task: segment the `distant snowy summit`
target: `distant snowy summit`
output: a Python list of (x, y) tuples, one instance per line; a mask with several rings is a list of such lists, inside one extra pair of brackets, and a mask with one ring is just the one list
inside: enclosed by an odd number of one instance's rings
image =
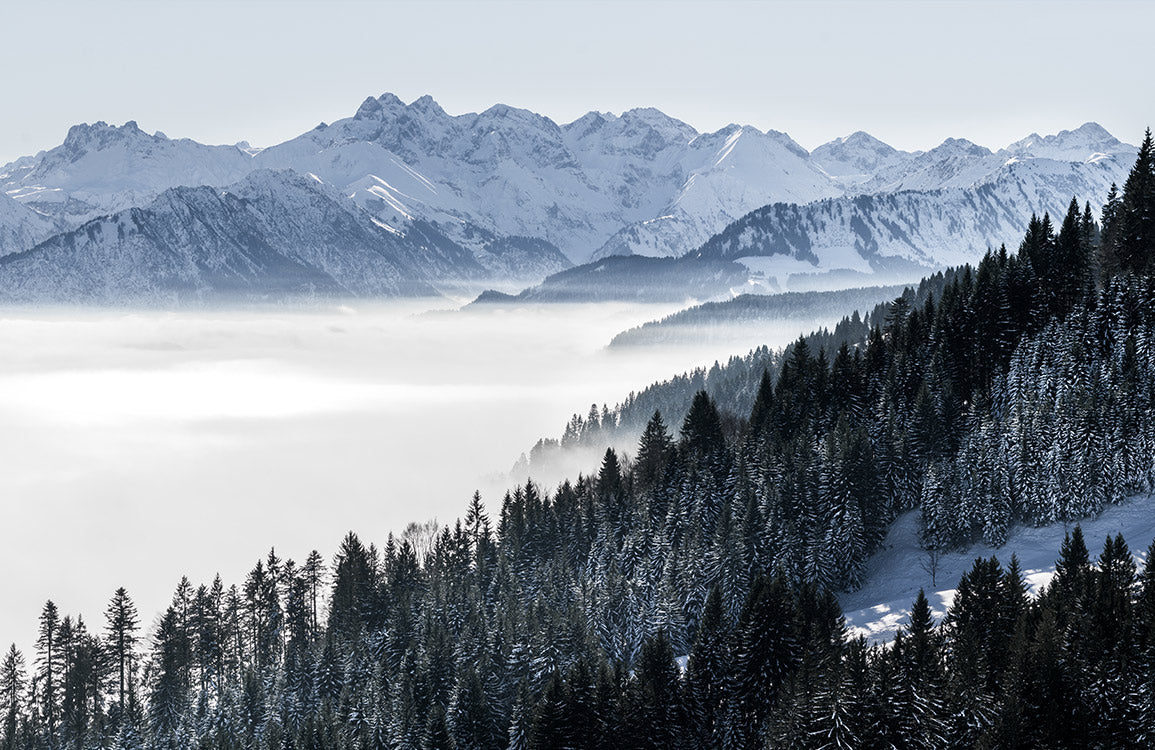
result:
[[(322, 221), (367, 223), (402, 246), (437, 248), (403, 263), (408, 283), (445, 292), (455, 287), (444, 279), (514, 290), (578, 263), (619, 255), (707, 257), (737, 263), (772, 286), (791, 276), (837, 272), (867, 274), (894, 268), (928, 268), (969, 258), (1018, 234), (1031, 213), (1062, 211), (1072, 195), (1100, 204), (1110, 183), (1122, 181), (1136, 151), (1094, 123), (1048, 136), (1031, 135), (997, 152), (957, 138), (925, 152), (903, 152), (861, 131), (808, 152), (784, 133), (734, 125), (706, 134), (655, 109), (633, 109), (620, 115), (592, 112), (563, 126), (527, 110), (497, 104), (481, 113), (449, 115), (428, 95), (407, 104), (390, 94), (364, 100), (351, 117), (321, 125), (289, 141), (259, 150), (246, 144), (211, 146), (141, 130), (135, 123), (76, 125), (60, 146), (0, 167), (0, 256), (21, 253), (52, 239), (36, 256), (41, 269), (67, 263), (63, 256), (45, 265), (51, 251), (135, 208), (141, 236), (154, 232), (147, 222), (163, 222), (155, 202), (174, 188), (208, 187), (221, 192), (263, 170), (267, 213), (289, 216), (299, 195), (295, 174), (327, 189), (334, 208)], [(262, 235), (265, 240), (308, 245), (316, 234), (303, 228), (298, 236), (283, 231)], [(31, 255), (6, 263), (0, 272), (30, 280), (32, 272), (15, 271)], [(381, 283), (360, 293), (394, 294), (398, 286)], [(102, 239), (111, 259), (133, 257), (112, 252), (119, 235)], [(109, 275), (128, 280), (141, 271), (134, 265)], [(329, 286), (349, 291), (351, 281), (329, 276)], [(450, 256), (464, 265), (450, 274), (442, 265)], [(272, 250), (287, 258), (300, 249), (276, 245)], [(220, 218), (187, 214), (188, 220), (211, 223)], [(191, 258), (204, 247), (180, 247)], [(0, 278), (0, 291), (11, 289), (11, 282)]]

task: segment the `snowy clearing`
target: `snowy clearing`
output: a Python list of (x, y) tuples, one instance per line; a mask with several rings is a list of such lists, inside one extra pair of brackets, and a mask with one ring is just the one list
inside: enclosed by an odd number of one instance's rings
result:
[[(995, 556), (1005, 566), (1016, 554), (1033, 596), (1051, 579), (1064, 536), (1075, 524), (1059, 524), (1043, 527), (1018, 527), (1010, 532), (1007, 543), (1001, 549), (978, 544), (963, 551), (946, 552), (940, 556), (934, 584), (928, 569), (928, 554), (919, 547), (919, 511), (913, 510), (899, 517), (890, 530), (882, 548), (867, 561), (864, 586), (857, 591), (839, 595), (849, 633), (855, 637), (862, 635), (873, 643), (890, 641), (909, 621), (909, 610), (920, 588), (926, 590), (936, 621), (940, 621), (953, 600), (957, 583), (979, 557)], [(1139, 495), (1121, 504), (1106, 507), (1099, 516), (1080, 522), (1092, 560), (1097, 558), (1106, 537), (1122, 533), (1132, 553), (1141, 565), (1155, 534), (1155, 495)]]

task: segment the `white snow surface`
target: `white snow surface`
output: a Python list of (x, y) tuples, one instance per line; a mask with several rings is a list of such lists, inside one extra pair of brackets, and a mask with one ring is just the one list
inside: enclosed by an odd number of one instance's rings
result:
[[(958, 581), (972, 566), (976, 558), (996, 557), (1005, 567), (1016, 554), (1033, 596), (1049, 582), (1065, 535), (1076, 524), (1058, 524), (1041, 527), (1019, 527), (1012, 530), (1004, 547), (994, 548), (981, 544), (941, 555), (933, 583), (928, 566), (928, 555), (919, 545), (919, 510), (902, 515), (892, 526), (881, 548), (867, 561), (863, 588), (839, 596), (850, 636), (865, 636), (872, 643), (889, 642), (901, 628), (908, 626), (910, 609), (920, 589), (925, 591), (936, 621), (941, 621), (954, 598)], [(1155, 495), (1140, 495), (1120, 504), (1106, 507), (1098, 516), (1080, 522), (1088, 550), (1093, 560), (1097, 558), (1107, 537), (1121, 533), (1140, 567), (1155, 536)]]

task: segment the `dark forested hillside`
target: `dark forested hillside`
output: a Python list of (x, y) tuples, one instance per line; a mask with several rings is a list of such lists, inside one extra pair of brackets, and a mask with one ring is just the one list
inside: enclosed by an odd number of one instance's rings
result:
[[(418, 527), (375, 548), (349, 533), (328, 570), (317, 553), (300, 565), (269, 553), (239, 585), (181, 583), (155, 628), (145, 631), (126, 591), (117, 591), (102, 622), (87, 622), (44, 605), (34, 660), (12, 648), (0, 667), (3, 748), (409, 748), (1146, 747), (1155, 735), (1155, 560), (1139, 579), (1123, 539), (1111, 539), (1094, 565), (1078, 532), (1064, 545), (1054, 582), (1032, 603), (1016, 565), (980, 560), (962, 582), (945, 624), (934, 628), (925, 598), (915, 602), (909, 629), (888, 649), (846, 639), (832, 589), (859, 585), (865, 560), (898, 512), (921, 506), (927, 546), (960, 544), (981, 537), (997, 544), (1011, 524), (1073, 520), (1152, 484), (1155, 453), (1155, 282), (1155, 159), (1149, 134), (1129, 181), (1101, 212), (1101, 225), (1075, 200), (1057, 230), (1046, 216), (1033, 220), (1017, 253), (992, 250), (979, 265), (945, 273), (869, 315), (797, 343), (773, 362), (765, 349), (701, 377), (729, 386), (724, 396), (697, 389), (675, 427), (651, 410), (631, 461), (607, 449), (599, 471), (548, 491), (528, 481), (487, 510), (477, 495), (457, 523), (426, 535)], [(645, 407), (642, 393), (616, 413), (590, 417), (617, 426)], [(744, 412), (718, 407), (750, 396)]]
[(699, 343), (720, 334), (724, 336), (727, 329), (735, 326), (757, 328), (764, 334), (767, 326), (785, 321), (813, 324), (815, 320), (841, 315), (848, 310), (864, 310), (903, 294), (904, 286), (867, 287), (830, 291), (787, 292), (776, 294), (743, 294), (725, 301), (703, 303), (617, 334), (610, 342), (610, 348), (619, 347)]
[(745, 284), (749, 274), (743, 266), (729, 261), (702, 260), (691, 258), (658, 258), (642, 256), (611, 256), (550, 275), (537, 285), (526, 289), (513, 296), (490, 290), (480, 295), (473, 304), (576, 303), (624, 301), (649, 303), (711, 298), (728, 295), (731, 289)]

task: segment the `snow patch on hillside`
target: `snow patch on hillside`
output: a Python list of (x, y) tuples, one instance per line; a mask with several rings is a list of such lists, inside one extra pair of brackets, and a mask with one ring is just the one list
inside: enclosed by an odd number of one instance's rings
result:
[[(910, 608), (920, 588), (925, 590), (936, 621), (941, 621), (954, 598), (958, 581), (971, 567), (975, 559), (996, 556), (1005, 567), (1016, 554), (1033, 596), (1051, 579), (1064, 536), (1075, 524), (1058, 524), (1042, 527), (1020, 527), (1012, 530), (1004, 547), (994, 548), (981, 544), (941, 555), (933, 582), (929, 569), (927, 552), (919, 547), (920, 522), (918, 510), (901, 515), (892, 526), (881, 549), (867, 561), (864, 586), (857, 591), (839, 596), (851, 637), (864, 636), (872, 643), (891, 641), (899, 629), (908, 625)], [(1147, 549), (1155, 537), (1155, 494), (1137, 496), (1124, 503), (1107, 507), (1096, 517), (1080, 522), (1091, 558), (1096, 559), (1106, 538), (1121, 533), (1141, 566)]]

